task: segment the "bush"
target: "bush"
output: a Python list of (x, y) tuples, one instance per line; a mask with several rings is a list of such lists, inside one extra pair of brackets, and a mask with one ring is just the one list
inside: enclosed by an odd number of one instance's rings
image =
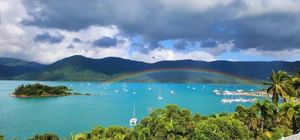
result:
[(293, 131), (291, 129), (284, 127), (278, 127), (274, 129), (273, 130), (272, 139), (280, 139), (280, 138), (288, 136), (293, 134)]
[(38, 134), (34, 136), (35, 137), (28, 139), (31, 140), (59, 140), (59, 137), (55, 134), (50, 133), (46, 133), (41, 135)]
[(88, 140), (88, 134), (84, 133), (79, 133), (81, 134), (77, 134), (72, 138), (75, 140)]
[(247, 127), (241, 122), (237, 120), (230, 117), (221, 117), (217, 118), (210, 118), (199, 123), (196, 128), (195, 131), (195, 138), (200, 139), (226, 139), (224, 140), (231, 139), (236, 139), (234, 140), (242, 139), (246, 139), (250, 138), (250, 133)]

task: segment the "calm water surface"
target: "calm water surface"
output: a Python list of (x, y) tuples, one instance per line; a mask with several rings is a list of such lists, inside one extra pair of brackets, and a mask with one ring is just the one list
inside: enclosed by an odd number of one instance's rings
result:
[[(136, 116), (140, 119), (146, 116), (153, 109), (163, 107), (167, 104), (176, 104), (183, 108), (190, 109), (193, 113), (198, 112), (205, 115), (221, 112), (232, 112), (238, 104), (242, 104), (247, 106), (251, 103), (221, 104), (220, 100), (224, 97), (215, 95), (211, 92), (215, 89), (226, 90), (235, 90), (239, 89), (248, 90), (252, 90), (260, 89), (263, 87), (256, 85), (231, 85), (209, 84), (177, 84), (155, 83), (123, 83), (103, 84), (95, 82), (39, 82), (39, 83), (51, 85), (66, 85), (75, 92), (96, 94), (98, 96), (79, 96), (57, 97), (43, 98), (21, 99), (10, 97), (8, 94), (13, 92), (16, 87), (22, 84), (36, 83), (36, 81), (0, 81), (0, 134), (4, 134), (7, 139), (15, 138), (24, 139), (38, 133), (51, 132), (55, 133), (62, 137), (68, 137), (72, 133), (85, 132), (98, 125), (106, 126), (111, 125), (117, 125), (128, 126), (132, 113), (133, 103), (136, 107)], [(161, 91), (162, 100), (157, 99)]]

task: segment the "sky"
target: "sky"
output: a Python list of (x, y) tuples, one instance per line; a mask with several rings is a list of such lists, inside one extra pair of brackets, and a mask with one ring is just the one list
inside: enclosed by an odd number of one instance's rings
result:
[(118, 57), (151, 63), (164, 60), (176, 60), (187, 59), (207, 61), (221, 60), (238, 61), (271, 61), (275, 60), (292, 61), (300, 60), (300, 0), (120, 0), (13, 0), (0, 0), (0, 57), (11, 57), (48, 64), (73, 55), (81, 55), (92, 58)]

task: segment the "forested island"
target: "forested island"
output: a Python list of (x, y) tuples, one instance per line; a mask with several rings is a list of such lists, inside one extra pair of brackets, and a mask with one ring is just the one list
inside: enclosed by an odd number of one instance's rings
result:
[(39, 97), (50, 97), (63, 96), (76, 95), (80, 95), (82, 94), (75, 93), (71, 93), (69, 88), (65, 86), (50, 86), (37, 83), (35, 84), (21, 85), (15, 89), (15, 90), (11, 95), (11, 96), (19, 98)]

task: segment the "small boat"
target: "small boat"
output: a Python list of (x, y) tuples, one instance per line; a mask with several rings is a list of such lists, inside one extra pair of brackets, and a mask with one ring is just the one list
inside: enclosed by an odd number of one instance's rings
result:
[(152, 88), (150, 87), (148, 87), (148, 90), (152, 90)]
[(175, 93), (172, 89), (170, 92), (173, 96)]
[(130, 126), (132, 127), (136, 125), (138, 121), (138, 120), (135, 116), (135, 103), (133, 106), (133, 115), (129, 122)]
[(223, 99), (222, 98), (221, 103), (232, 103), (234, 101), (231, 99)]
[(223, 93), (223, 95), (233, 95), (234, 93), (227, 90), (226, 89)]
[(221, 100), (221, 103), (237, 103), (242, 102), (243, 103), (250, 102), (254, 102), (257, 100), (255, 99), (246, 99), (242, 98), (232, 99), (227, 99), (225, 98)]
[(236, 90), (237, 93), (243, 93), (245, 91), (243, 90)]
[(217, 95), (221, 95), (221, 92), (219, 90), (215, 89), (214, 91), (213, 89), (213, 93), (215, 93)]
[(161, 100), (164, 98), (161, 96), (161, 91), (159, 91), (158, 99)]

